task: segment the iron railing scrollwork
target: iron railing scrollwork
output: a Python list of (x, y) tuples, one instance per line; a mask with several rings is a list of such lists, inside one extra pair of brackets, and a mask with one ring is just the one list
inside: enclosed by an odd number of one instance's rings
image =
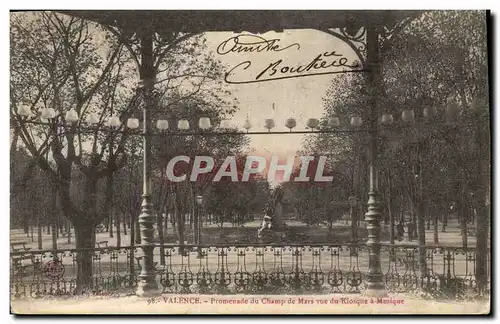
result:
[[(211, 246), (177, 245), (164, 245), (164, 264), (157, 266), (160, 260), (159, 247), (155, 247), (154, 262), (159, 286), (163, 293), (201, 294), (224, 293), (241, 293), (308, 294), (329, 293), (359, 294), (365, 290), (367, 283), (369, 247), (363, 244), (312, 244), (308, 245), (236, 244)], [(138, 254), (140, 247), (111, 247), (88, 250), (76, 249), (49, 251), (12, 252), (10, 265), (11, 273), (11, 294), (14, 298), (71, 295), (84, 292), (95, 295), (118, 294), (134, 294), (140, 267)], [(429, 246), (425, 248), (425, 273), (421, 273), (422, 268), (419, 264), (419, 247), (415, 245), (399, 245), (381, 244), (381, 264), (384, 282), (389, 293), (409, 293), (424, 294), (433, 298), (452, 299), (478, 298), (489, 294), (489, 282), (483, 291), (479, 291), (475, 274), (476, 264), (476, 251), (472, 248), (466, 249), (457, 247)], [(82, 253), (92, 253), (92, 270), (90, 286), (83, 289), (77, 287), (77, 266)]]

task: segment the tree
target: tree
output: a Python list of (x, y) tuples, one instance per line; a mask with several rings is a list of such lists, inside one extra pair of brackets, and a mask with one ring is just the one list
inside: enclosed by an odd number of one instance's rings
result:
[[(488, 142), (489, 117), (487, 101), (488, 97), (486, 25), (485, 12), (461, 11), (429, 11), (411, 19), (399, 28), (398, 32), (381, 36), (381, 50), (383, 79), (377, 92), (384, 94), (380, 98), (380, 113), (392, 114), (397, 122), (390, 127), (381, 127), (380, 140), (380, 160), (385, 208), (392, 215), (394, 208), (411, 210), (418, 225), (419, 245), (425, 245), (425, 221), (434, 218), (434, 242), (439, 242), (437, 227), (438, 213), (448, 210), (451, 204), (458, 204), (458, 216), (461, 222), (462, 246), (467, 247), (467, 207), (472, 197), (482, 197), (473, 201), (476, 206), (485, 211), (479, 219), (484, 220), (478, 226), (478, 232), (487, 233), (489, 184), (487, 178), (490, 172)], [(334, 81), (330, 90), (325, 97), (325, 110), (324, 121), (335, 115), (342, 117), (356, 115), (366, 117), (363, 75), (339, 75)], [(355, 158), (365, 155), (357, 151), (355, 143), (361, 148), (366, 147), (360, 138), (352, 137), (342, 142), (329, 135), (319, 134), (311, 136), (306, 143), (307, 149), (314, 152), (331, 152), (334, 163), (342, 163), (344, 155), (351, 155), (351, 169)], [(476, 268), (485, 268), (484, 253), (487, 247), (487, 235), (477, 236), (477, 253), (481, 265)], [(400, 118), (403, 109), (412, 109), (419, 124), (402, 124)], [(420, 271), (426, 272), (425, 251), (420, 251)], [(424, 107), (431, 119), (423, 115)], [(478, 277), (484, 277), (484, 269)], [(366, 197), (366, 191), (360, 197)]]
[[(299, 163), (292, 173), (290, 181), (281, 184), (288, 201), (298, 213), (300, 220), (310, 225), (316, 225), (327, 222), (330, 234), (332, 234), (333, 227), (333, 223), (342, 217), (349, 209), (347, 203), (351, 190), (351, 184), (346, 176), (333, 166), (327, 164), (323, 172), (323, 176), (330, 176), (334, 179), (330, 182), (316, 182), (315, 179), (321, 153), (315, 153), (314, 160), (309, 161), (307, 167), (306, 176), (310, 181), (294, 181), (299, 175), (303, 166), (303, 162)], [(311, 152), (305, 155), (312, 155)]]
[[(13, 130), (38, 166), (44, 171), (57, 191), (64, 215), (75, 227), (77, 248), (93, 248), (95, 238), (94, 227), (108, 217), (113, 201), (112, 192), (102, 193), (112, 186), (112, 175), (126, 164), (127, 160), (132, 154), (126, 151), (129, 134), (122, 126), (112, 130), (104, 125), (111, 116), (119, 116), (122, 121), (136, 115), (141, 102), (141, 95), (135, 90), (137, 67), (134, 63), (139, 62), (138, 48), (127, 43), (130, 51), (126, 50), (122, 41), (124, 36), (87, 21), (49, 12), (36, 13), (12, 13), (11, 30), (11, 116)], [(209, 59), (205, 60), (193, 54), (203, 38), (198, 37), (187, 43), (192, 34), (173, 33), (155, 38), (157, 89), (157, 103), (164, 101), (170, 105), (180, 102), (195, 93), (203, 94), (217, 63)], [(81, 252), (78, 259), (77, 288), (80, 292), (91, 285), (92, 268), (90, 252)], [(39, 121), (38, 111), (43, 108), (53, 108), (57, 114), (50, 127), (32, 122)], [(65, 113), (72, 108), (80, 117), (78, 123), (67, 123)], [(96, 128), (86, 128), (86, 120), (91, 113), (97, 114), (99, 122)], [(16, 113), (22, 104), (31, 108), (32, 116), (26, 118)], [(108, 179), (107, 187), (102, 185), (102, 179)], [(181, 95), (172, 95), (173, 90)]]
[[(100, 113), (101, 124), (114, 106), (116, 111), (128, 110), (136, 104), (130, 88), (125, 85), (130, 74), (126, 70), (126, 56), (122, 45), (112, 42), (104, 55), (99, 55), (98, 45), (94, 31), (99, 28), (81, 20), (67, 17), (48, 12), (37, 14), (17, 14), (13, 16), (11, 27), (11, 62), (11, 116), (15, 121), (23, 144), (41, 169), (48, 175), (54, 188), (57, 188), (60, 203), (66, 217), (74, 224), (77, 248), (94, 248), (94, 227), (107, 215), (97, 212), (97, 185), (99, 179), (116, 170), (123, 162), (123, 144), (125, 137), (110, 133), (103, 134), (96, 131), (92, 134), (77, 132), (78, 126), (84, 123), (84, 117), (93, 112)], [(91, 281), (91, 256), (87, 253), (82, 253), (78, 265), (77, 283), (80, 290), (89, 286)], [(77, 204), (71, 198), (72, 174), (77, 170), (85, 176), (83, 198), (81, 204)], [(50, 127), (29, 123), (36, 118), (37, 109), (42, 108), (52, 108), (57, 112), (57, 116)], [(110, 153), (105, 151), (107, 146), (100, 143), (118, 139), (121, 143), (118, 147), (114, 158), (107, 163), (103, 161)], [(71, 107), (81, 118), (78, 123), (66, 123), (65, 114)], [(24, 118), (17, 114), (17, 110), (20, 105), (28, 105), (33, 112), (32, 117)], [(48, 157), (42, 154), (50, 149), (51, 153)], [(92, 146), (89, 151), (83, 146)]]

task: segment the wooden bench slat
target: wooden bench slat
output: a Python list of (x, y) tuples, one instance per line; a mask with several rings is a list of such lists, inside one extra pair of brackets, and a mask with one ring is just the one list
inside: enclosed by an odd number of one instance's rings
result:
[(22, 260), (33, 259), (34, 257), (29, 255), (26, 255), (22, 256), (12, 256), (12, 259), (15, 260)]
[(12, 242), (11, 244), (10, 242), (11, 248), (11, 249), (13, 252), (24, 251), (28, 251), (32, 249), (28, 247), (27, 249), (26, 244), (28, 243), (24, 242)]

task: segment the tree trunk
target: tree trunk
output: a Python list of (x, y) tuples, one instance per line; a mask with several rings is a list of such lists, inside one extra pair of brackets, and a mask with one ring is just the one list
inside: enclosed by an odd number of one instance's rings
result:
[(141, 244), (141, 236), (140, 225), (138, 221), (138, 217), (136, 216), (134, 220), (135, 234), (135, 240), (136, 244)]
[(29, 238), (29, 218), (28, 220), (29, 213), (23, 213), (23, 228), (25, 233)]
[(446, 231), (446, 227), (448, 222), (449, 210), (447, 205), (446, 207), (443, 214), (442, 228), (442, 232), (445, 233)]
[(199, 215), (198, 206), (196, 200), (196, 196), (197, 194), (196, 189), (193, 185), (192, 188), (192, 221), (194, 226), (192, 227), (194, 231), (194, 244), (199, 244), (198, 230), (199, 228)]
[[(414, 225), (413, 237), (417, 237), (418, 235), (418, 228), (417, 223), (418, 225), (417, 217), (418, 219), (418, 211), (416, 211), (416, 209), (413, 204), (413, 202), (412, 201), (411, 214), (411, 221)], [(424, 224), (424, 230), (425, 228), (425, 222)]]
[(71, 223), (69, 220), (67, 223), (67, 243), (70, 244), (71, 244)]
[(14, 124), (14, 132), (12, 137), (12, 141), (10, 145), (10, 165), (11, 179), (15, 179), (16, 176), (15, 171), (16, 173), (15, 163), (16, 159), (15, 158), (16, 155), (19, 137), (19, 134), (21, 130), (21, 128), (19, 124)]
[(165, 265), (164, 241), (163, 224), (163, 216), (161, 212), (161, 210), (159, 210), (157, 214), (157, 227), (159, 239), (160, 247), (160, 265)]
[(169, 212), (168, 214), (167, 204), (166, 202), (164, 212), (165, 212), (164, 229), (164, 234), (167, 238), (168, 236), (168, 224), (170, 216)]
[(459, 197), (458, 202), (458, 214), (460, 215), (459, 220), (460, 218), (460, 229), (462, 240), (462, 247), (466, 249), (468, 245), (467, 224), (467, 218), (465, 214), (466, 210), (465, 205), (462, 201), (462, 197)]
[(108, 209), (110, 214), (107, 219), (108, 220), (108, 224), (107, 229), (108, 227), (109, 238), (113, 238), (114, 237), (113, 224), (113, 219), (111, 211)]
[(115, 213), (116, 219), (116, 245), (117, 247), (121, 247), (121, 232), (120, 228), (121, 222), (121, 214), (119, 213)]
[(181, 203), (179, 195), (179, 188), (177, 187), (178, 188), (174, 188), (173, 194), (174, 206), (174, 210), (177, 228), (177, 236), (179, 243), (179, 253), (182, 254), (183, 252), (183, 247), (185, 239), (184, 233), (185, 221), (185, 216), (184, 212), (181, 207)]
[(388, 189), (387, 192), (387, 214), (388, 214), (390, 230), (389, 229), (390, 239), (390, 244), (394, 244), (395, 240), (394, 225), (395, 225), (394, 218), (392, 210), (392, 182), (391, 178), (390, 169), (387, 174)]
[(400, 197), (401, 205), (402, 203), (400, 210), (400, 222), (404, 223), (406, 222), (405, 217), (405, 205), (403, 205), (405, 201), (405, 198), (402, 194)]
[(96, 194), (97, 192), (97, 179), (94, 177), (87, 177), (85, 183), (83, 200), (81, 208), (85, 213), (81, 215), (74, 215), (70, 205), (70, 192), (69, 188), (71, 173), (69, 169), (65, 170), (61, 169), (61, 176), (63, 184), (60, 186), (59, 201), (66, 218), (71, 219), (75, 230), (75, 245), (78, 250), (76, 253), (77, 264), (76, 293), (80, 294), (92, 289), (92, 260), (95, 243), (95, 225), (97, 225)]
[(438, 245), (439, 243), (439, 235), (438, 237), (439, 229), (438, 221), (439, 219), (439, 214), (438, 210), (434, 209), (433, 212), (434, 212), (433, 223), (433, 232), (434, 244)]
[[(168, 190), (162, 183), (157, 190), (158, 190), (158, 195), (156, 200), (158, 208), (157, 211), (157, 226), (158, 236), (160, 247), (160, 265), (165, 265), (165, 250), (164, 246), (165, 242), (164, 230), (164, 226), (163, 221), (164, 223), (163, 215), (164, 207), (167, 203), (167, 199), (166, 194)], [(162, 169), (161, 178), (162, 180), (164, 177), (164, 169)], [(169, 220), (165, 219), (165, 223)]]
[(176, 209), (175, 204), (173, 207), (174, 209), (170, 219), (171, 221), (172, 229), (174, 236), (176, 236), (178, 235), (178, 231), (177, 218), (178, 216), (175, 211)]
[[(123, 217), (123, 233), (126, 237), (127, 233), (127, 218), (125, 217)], [(126, 216), (124, 215), (122, 214), (122, 216)]]
[(93, 250), (95, 243), (95, 234), (93, 226), (85, 223), (82, 223), (74, 226), (75, 230), (75, 241), (77, 249), (87, 249), (78, 252), (77, 259), (77, 272), (76, 286), (77, 295), (93, 289), (92, 288), (92, 260)]
[(52, 213), (50, 219), (51, 219), (52, 235), (52, 250), (55, 252), (57, 249), (57, 232), (56, 219), (57, 199), (57, 192), (58, 194), (57, 188), (55, 184), (52, 184), (51, 203), (51, 207)]
[(418, 214), (417, 216), (418, 234), (419, 256), (419, 262), (421, 275), (425, 276), (427, 274), (426, 257), (426, 253), (425, 248), (426, 244), (425, 229), (425, 207), (423, 202), (419, 202)]
[(179, 253), (182, 253), (185, 239), (184, 236), (184, 222), (185, 224), (184, 214), (176, 203), (175, 212), (175, 213), (177, 220), (177, 235), (179, 243)]
[(110, 172), (107, 174), (106, 181), (106, 190), (105, 203), (103, 213), (107, 213), (108, 226), (107, 226), (110, 239), (114, 237), (113, 223), (114, 219), (114, 212), (113, 189), (113, 174), (114, 173)]
[(43, 249), (42, 232), (42, 228), (40, 219), (41, 215), (42, 214), (38, 214), (37, 219), (37, 244), (38, 250), (42, 250)]
[(489, 271), (487, 262), (489, 254), (489, 220), (490, 214), (488, 206), (483, 205), (478, 208), (477, 217), (476, 249), (476, 268), (475, 268), (477, 284), (478, 284), (478, 289), (480, 293), (484, 293), (484, 288), (485, 290), (487, 284)]
[(389, 218), (389, 222), (390, 230), (389, 232), (390, 236), (390, 244), (394, 244), (395, 240), (395, 226), (394, 217), (392, 211), (392, 206), (391, 197), (392, 196), (388, 195), (387, 202), (387, 210)]
[(56, 251), (57, 249), (57, 229), (55, 225), (53, 223), (52, 228), (52, 247), (53, 251)]
[(135, 245), (135, 235), (136, 231), (135, 222), (135, 218), (133, 213), (131, 213), (130, 216), (130, 222), (131, 226), (130, 231), (130, 245), (133, 246)]
[(357, 242), (357, 210), (354, 209), (354, 206), (350, 206), (350, 212), (351, 224), (352, 238), (352, 242), (355, 243)]
[(55, 224), (56, 228), (57, 238), (58, 240), (60, 237), (61, 232), (62, 234), (62, 225), (61, 225), (59, 212), (57, 212), (56, 215)]
[(418, 154), (419, 171), (420, 175), (418, 183), (418, 213), (417, 217), (418, 231), (419, 259), (420, 276), (427, 276), (426, 251), (426, 239), (425, 234), (426, 226), (425, 228), (426, 214), (425, 216), (426, 208), (425, 192), (424, 181), (424, 173), (425, 175), (423, 152), (422, 145), (419, 141)]
[(476, 267), (475, 269), (478, 291), (482, 295), (486, 292), (488, 277), (490, 270), (488, 266), (488, 259), (490, 255), (490, 227), (490, 219), (491, 215), (490, 206), (490, 166), (488, 161), (490, 161), (489, 140), (490, 135), (487, 127), (483, 128), (477, 122), (476, 137), (476, 142), (479, 150), (478, 159), (478, 177), (479, 187), (476, 194), (478, 198), (477, 215), (476, 223), (477, 228), (476, 235)]

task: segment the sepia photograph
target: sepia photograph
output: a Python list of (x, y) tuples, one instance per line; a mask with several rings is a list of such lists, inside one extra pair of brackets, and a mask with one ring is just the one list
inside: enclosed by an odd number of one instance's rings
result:
[(114, 10), (10, 10), (9, 98), (10, 102), (10, 166), (9, 273), (11, 314), (268, 314), (461, 314), (488, 315), (491, 311), (491, 180), (492, 176), (491, 91), (491, 13), (483, 10)]

